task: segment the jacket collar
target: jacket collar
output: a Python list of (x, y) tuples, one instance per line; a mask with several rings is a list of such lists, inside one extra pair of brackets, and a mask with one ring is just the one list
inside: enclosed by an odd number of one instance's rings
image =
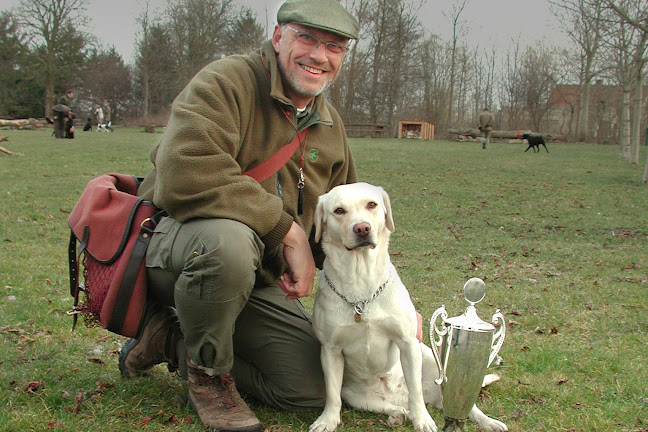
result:
[[(269, 73), (271, 85), (271, 91), (270, 96), (282, 104), (289, 106), (296, 112), (296, 108), (290, 99), (284, 93), (283, 83), (278, 68), (276, 54), (271, 40), (267, 40), (261, 47), (261, 58), (263, 65)], [(331, 113), (326, 104), (322, 93), (314, 98), (313, 108), (319, 115), (319, 121), (325, 123), (332, 124), (333, 121)]]

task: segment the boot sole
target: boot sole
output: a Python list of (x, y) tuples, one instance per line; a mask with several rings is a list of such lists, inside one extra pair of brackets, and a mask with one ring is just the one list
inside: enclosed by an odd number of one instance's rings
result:
[[(217, 429), (205, 425), (209, 431), (216, 432), (263, 432), (265, 429), (261, 423), (257, 425), (250, 426), (238, 428)], [(193, 409), (200, 420), (197, 410), (193, 402), (189, 396), (188, 401), (189, 406)]]
[(135, 377), (142, 377), (150, 375), (150, 371), (145, 371), (141, 373), (132, 373), (126, 369), (125, 362), (128, 355), (133, 348), (137, 345), (138, 341), (134, 339), (128, 339), (122, 348), (119, 355), (118, 362), (118, 366), (121, 373), (122, 377), (128, 378)]

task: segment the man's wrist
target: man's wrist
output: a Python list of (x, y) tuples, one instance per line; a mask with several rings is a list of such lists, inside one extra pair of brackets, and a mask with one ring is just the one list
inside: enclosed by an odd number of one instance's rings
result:
[(282, 243), (284, 238), (287, 234), (292, 226), (294, 220), (287, 212), (283, 212), (277, 224), (269, 233), (265, 235), (262, 239), (267, 248), (271, 250), (278, 247)]

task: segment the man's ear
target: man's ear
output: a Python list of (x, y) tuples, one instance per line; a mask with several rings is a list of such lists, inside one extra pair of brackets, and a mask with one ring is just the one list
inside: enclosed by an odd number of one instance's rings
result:
[(279, 49), (280, 43), (282, 36), (282, 32), (281, 25), (277, 24), (274, 29), (272, 40), (272, 44), (276, 53), (279, 53)]

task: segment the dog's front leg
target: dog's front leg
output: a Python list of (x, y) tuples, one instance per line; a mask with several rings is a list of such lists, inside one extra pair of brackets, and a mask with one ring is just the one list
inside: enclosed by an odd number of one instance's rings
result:
[(410, 418), (416, 430), (427, 432), (436, 432), (437, 430), (435, 423), (428, 412), (424, 402), (422, 386), (422, 353), (417, 339), (412, 337), (412, 340), (404, 342), (400, 347), (400, 357), (404, 375), (408, 389)]
[(344, 358), (340, 348), (328, 346), (323, 344), (321, 350), (321, 361), (325, 380), (326, 390), (326, 399), (324, 411), (309, 428), (309, 432), (332, 432), (336, 429), (340, 422), (340, 414), (342, 402), (341, 397), (341, 393), (344, 371)]

